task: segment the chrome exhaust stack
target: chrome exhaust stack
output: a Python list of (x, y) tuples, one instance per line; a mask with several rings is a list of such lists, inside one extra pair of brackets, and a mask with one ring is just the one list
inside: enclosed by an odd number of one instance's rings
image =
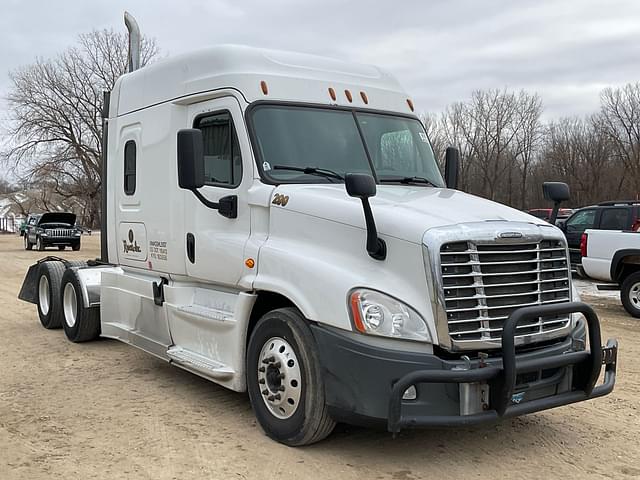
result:
[(139, 27), (135, 19), (132, 15), (125, 11), (124, 16), (124, 21), (128, 31), (129, 35), (128, 62), (128, 72), (132, 72), (140, 68), (141, 37)]

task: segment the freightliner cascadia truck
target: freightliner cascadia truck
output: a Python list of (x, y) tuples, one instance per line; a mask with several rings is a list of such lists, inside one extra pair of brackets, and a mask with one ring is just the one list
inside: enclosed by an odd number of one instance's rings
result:
[[(103, 151), (103, 223), (100, 259), (78, 263), (49, 257), (30, 267), (19, 297), (36, 304), (44, 328), (63, 328), (69, 341), (83, 342), (103, 337), (117, 339), (237, 392), (247, 392), (258, 422), (269, 437), (293, 447), (317, 442), (330, 434), (336, 422), (377, 426), (396, 433), (405, 428), (464, 425), (494, 421), (607, 395), (615, 384), (617, 342), (612, 340), (602, 347), (598, 317), (573, 289), (566, 241), (560, 229), (525, 213), (457, 190), (457, 150), (449, 148), (442, 176), (426, 132), (414, 110), (413, 102), (393, 76), (378, 68), (309, 55), (236, 46), (218, 46), (162, 60), (138, 69), (139, 33), (133, 18), (124, 14), (130, 33), (130, 71), (117, 80), (105, 103)], [(548, 198), (557, 202), (567, 198), (566, 184), (545, 184)]]

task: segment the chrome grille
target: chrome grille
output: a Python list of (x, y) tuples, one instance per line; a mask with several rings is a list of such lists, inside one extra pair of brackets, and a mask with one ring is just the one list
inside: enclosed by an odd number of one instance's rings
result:
[(46, 232), (49, 237), (69, 237), (73, 236), (73, 229), (64, 229), (59, 228), (55, 229), (46, 229)]
[[(570, 301), (570, 273), (564, 244), (558, 239), (546, 239), (538, 242), (501, 244), (497, 243), (477, 243), (470, 241), (456, 241), (443, 244), (440, 249), (440, 265), (447, 323), (451, 339), (456, 342), (496, 341), (500, 339), (504, 322), (513, 311), (520, 307)], [(517, 326), (517, 336), (535, 336), (566, 328), (570, 321), (569, 316), (546, 316)]]

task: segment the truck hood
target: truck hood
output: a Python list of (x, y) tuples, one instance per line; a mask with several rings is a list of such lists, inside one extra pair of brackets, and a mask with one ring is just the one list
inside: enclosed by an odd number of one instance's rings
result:
[(64, 212), (49, 212), (42, 214), (39, 220), (38, 225), (53, 223), (67, 224), (73, 226), (76, 220), (76, 215), (72, 213)]
[[(495, 202), (451, 189), (414, 186), (384, 185), (377, 187), (377, 195), (369, 199), (379, 233), (415, 243), (421, 243), (425, 231), (431, 228), (462, 223), (489, 221), (513, 221), (545, 226), (549, 224), (528, 214)], [(365, 229), (364, 216), (360, 199), (348, 197), (343, 184), (317, 185), (288, 184), (278, 186), (274, 192), (288, 197), (285, 206), (272, 206), (276, 208), (301, 213)]]

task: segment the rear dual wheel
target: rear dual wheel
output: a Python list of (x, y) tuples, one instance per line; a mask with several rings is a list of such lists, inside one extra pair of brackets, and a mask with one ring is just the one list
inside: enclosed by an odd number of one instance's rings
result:
[(62, 325), (66, 335), (69, 340), (76, 343), (89, 341), (98, 338), (100, 334), (100, 314), (99, 307), (85, 305), (83, 293), (77, 270), (69, 268), (64, 273), (62, 278), (61, 299), (63, 318)]
[(65, 272), (65, 267), (63, 263), (59, 261), (47, 261), (40, 264), (37, 293), (37, 305), (39, 318), (42, 325), (48, 329), (56, 329), (62, 327), (62, 310), (60, 296), (62, 278)]
[(299, 446), (318, 442), (330, 434), (336, 424), (329, 415), (326, 404), (318, 354), (312, 334), (305, 320), (295, 308), (284, 308), (271, 311), (261, 318), (252, 332), (248, 347), (247, 358), (247, 382), (250, 400), (258, 422), (269, 437), (290, 446)]

